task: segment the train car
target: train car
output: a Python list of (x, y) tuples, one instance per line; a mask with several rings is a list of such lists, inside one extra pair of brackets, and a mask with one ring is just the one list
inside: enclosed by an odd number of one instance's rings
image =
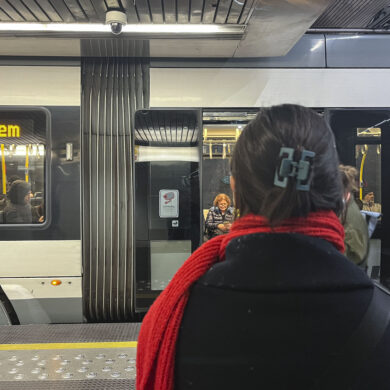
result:
[[(117, 69), (122, 69), (123, 60), (111, 59), (5, 59), (0, 66), (2, 91), (0, 95), (1, 189), (4, 206), (0, 213), (0, 248), (2, 255), (0, 270), (1, 323), (45, 323), (130, 321), (139, 319), (185, 259), (202, 241), (204, 211), (210, 207), (213, 197), (220, 192), (228, 193), (229, 157), (241, 130), (261, 107), (284, 103), (298, 103), (311, 107), (327, 118), (334, 132), (341, 162), (358, 167), (362, 188), (360, 198), (374, 192), (371, 205), (383, 215), (371, 241), (369, 274), (386, 285), (390, 284), (388, 228), (385, 217), (389, 186), (385, 170), (388, 157), (390, 106), (388, 95), (390, 72), (387, 65), (377, 69), (364, 54), (372, 38), (362, 39), (360, 62), (338, 64), (337, 45), (342, 38), (314, 34), (305, 36), (296, 50), (305, 50), (316, 64), (313, 68), (297, 61), (297, 52), (290, 52), (289, 57), (265, 63), (252, 59), (221, 63), (216, 60), (151, 59), (148, 64), (150, 103), (146, 110), (132, 111), (125, 119), (122, 104), (113, 93)], [(28, 223), (7, 221), (6, 210), (11, 176), (31, 184), (31, 206), (40, 214)], [(104, 73), (95, 69), (113, 69), (112, 84), (109, 73), (98, 85), (93, 77)], [(324, 41), (328, 43), (327, 62), (315, 62), (314, 56), (325, 56)], [(98, 103), (96, 112), (86, 109), (96, 96)], [(123, 84), (122, 97), (126, 95), (127, 84)], [(387, 36), (382, 36), (379, 43), (388, 42)], [(102, 130), (95, 133), (96, 120)], [(125, 124), (126, 132), (122, 134), (120, 123)]]

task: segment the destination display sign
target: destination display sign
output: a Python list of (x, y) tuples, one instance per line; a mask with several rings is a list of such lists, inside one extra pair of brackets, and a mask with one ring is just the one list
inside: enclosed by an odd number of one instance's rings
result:
[(35, 123), (36, 119), (24, 118), (22, 116), (27, 116), (25, 112), (17, 113), (12, 112), (12, 117), (9, 112), (0, 112), (0, 144), (13, 144), (17, 145), (22, 144), (34, 144), (45, 143), (46, 134), (46, 127), (43, 121), (44, 126), (40, 125), (38, 128)]
[(1, 124), (0, 122), (0, 138), (20, 138), (20, 134), (21, 134), (19, 125), (11, 124)]

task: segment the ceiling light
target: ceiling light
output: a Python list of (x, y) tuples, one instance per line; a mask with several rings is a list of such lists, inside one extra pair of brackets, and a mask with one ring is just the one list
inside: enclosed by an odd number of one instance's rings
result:
[[(130, 24), (122, 26), (122, 34), (136, 35), (151, 34), (156, 34), (160, 38), (166, 35), (213, 35), (234, 37), (241, 38), (245, 30), (245, 25), (228, 25), (206, 24)], [(26, 23), (0, 23), (0, 34), (5, 34), (9, 33), (16, 34), (28, 33), (32, 34), (37, 33), (41, 34), (46, 32), (49, 37), (50, 34), (67, 33), (111, 33), (111, 26), (106, 24), (86, 23)]]

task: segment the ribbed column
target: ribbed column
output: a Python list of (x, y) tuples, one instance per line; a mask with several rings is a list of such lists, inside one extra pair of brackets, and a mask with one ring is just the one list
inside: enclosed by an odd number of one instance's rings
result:
[(82, 101), (81, 105), (82, 119), (82, 204), (83, 284), (84, 314), (89, 321), (122, 321), (131, 319), (134, 309), (133, 285), (134, 281), (133, 246), (133, 210), (132, 133), (135, 110), (149, 107), (149, 64), (139, 59), (111, 57), (107, 58), (86, 58), (82, 60)]

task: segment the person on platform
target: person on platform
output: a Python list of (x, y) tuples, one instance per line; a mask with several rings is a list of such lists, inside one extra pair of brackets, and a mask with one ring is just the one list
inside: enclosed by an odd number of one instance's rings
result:
[(343, 212), (343, 190), (334, 136), (326, 121), (314, 111), (298, 105), (282, 105), (263, 109), (245, 128), (237, 141), (231, 163), (231, 186), (240, 216), (232, 225), (230, 232), (207, 241), (188, 258), (150, 308), (143, 321), (138, 339), (137, 356), (137, 390), (156, 389), (160, 390), (307, 389), (388, 389), (390, 381), (390, 333), (389, 329), (390, 295), (370, 280), (365, 273), (344, 256), (344, 230), (339, 218)]

